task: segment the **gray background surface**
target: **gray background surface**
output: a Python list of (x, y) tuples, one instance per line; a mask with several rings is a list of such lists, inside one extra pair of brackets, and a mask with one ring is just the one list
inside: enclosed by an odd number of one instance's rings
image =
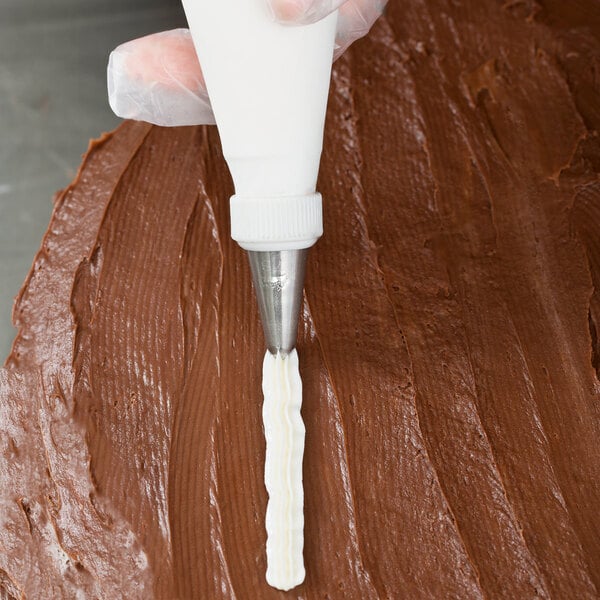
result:
[(74, 176), (90, 139), (115, 127), (119, 122), (108, 106), (105, 75), (108, 55), (115, 46), (127, 40), (160, 30), (185, 26), (185, 18), (177, 0), (1, 0), (0, 5), (0, 365), (8, 354), (15, 332), (11, 322), (12, 303), (29, 269), (49, 220), (54, 192), (66, 186)]

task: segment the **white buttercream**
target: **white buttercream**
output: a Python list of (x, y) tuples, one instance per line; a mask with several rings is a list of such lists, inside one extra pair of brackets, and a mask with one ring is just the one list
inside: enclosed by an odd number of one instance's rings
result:
[(303, 559), (303, 530), (304, 524), (303, 503), (302, 465), (304, 447), (305, 429), (301, 416), (302, 384), (299, 373), (297, 352), (294, 350), (286, 356), (266, 352), (263, 365), (263, 420), (266, 440), (265, 483), (269, 496), (266, 515), (267, 542), (266, 546), (267, 560), (266, 579), (270, 586), (287, 591), (303, 582), (305, 575)]

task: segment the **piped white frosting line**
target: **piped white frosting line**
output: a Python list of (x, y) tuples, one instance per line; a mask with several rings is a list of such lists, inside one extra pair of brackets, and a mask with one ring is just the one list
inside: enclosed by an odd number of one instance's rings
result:
[(299, 373), (297, 352), (294, 350), (285, 357), (280, 354), (274, 356), (267, 350), (263, 364), (263, 419), (266, 442), (266, 454), (264, 478), (269, 497), (266, 514), (267, 541), (266, 545), (267, 561), (266, 579), (270, 586), (287, 591), (303, 582), (305, 575), (303, 559), (304, 527), (302, 469), (305, 429), (301, 416), (302, 384)]

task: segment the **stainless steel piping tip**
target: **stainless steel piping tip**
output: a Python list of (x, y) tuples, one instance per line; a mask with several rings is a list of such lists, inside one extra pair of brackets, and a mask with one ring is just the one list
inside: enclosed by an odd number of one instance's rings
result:
[(253, 282), (262, 321), (267, 348), (273, 354), (287, 354), (295, 347), (303, 292), (306, 261), (309, 249), (297, 250), (267, 251), (247, 251), (252, 272)]

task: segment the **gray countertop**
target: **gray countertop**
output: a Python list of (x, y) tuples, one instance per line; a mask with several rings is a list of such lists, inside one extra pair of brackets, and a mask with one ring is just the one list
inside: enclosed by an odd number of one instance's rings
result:
[(177, 0), (43, 0), (3, 0), (0, 6), (0, 365), (8, 353), (15, 331), (11, 323), (12, 303), (29, 269), (49, 220), (54, 192), (66, 186), (74, 176), (90, 139), (116, 126), (119, 121), (111, 112), (107, 102), (105, 72), (108, 54), (118, 43), (156, 31), (185, 26), (185, 18)]

